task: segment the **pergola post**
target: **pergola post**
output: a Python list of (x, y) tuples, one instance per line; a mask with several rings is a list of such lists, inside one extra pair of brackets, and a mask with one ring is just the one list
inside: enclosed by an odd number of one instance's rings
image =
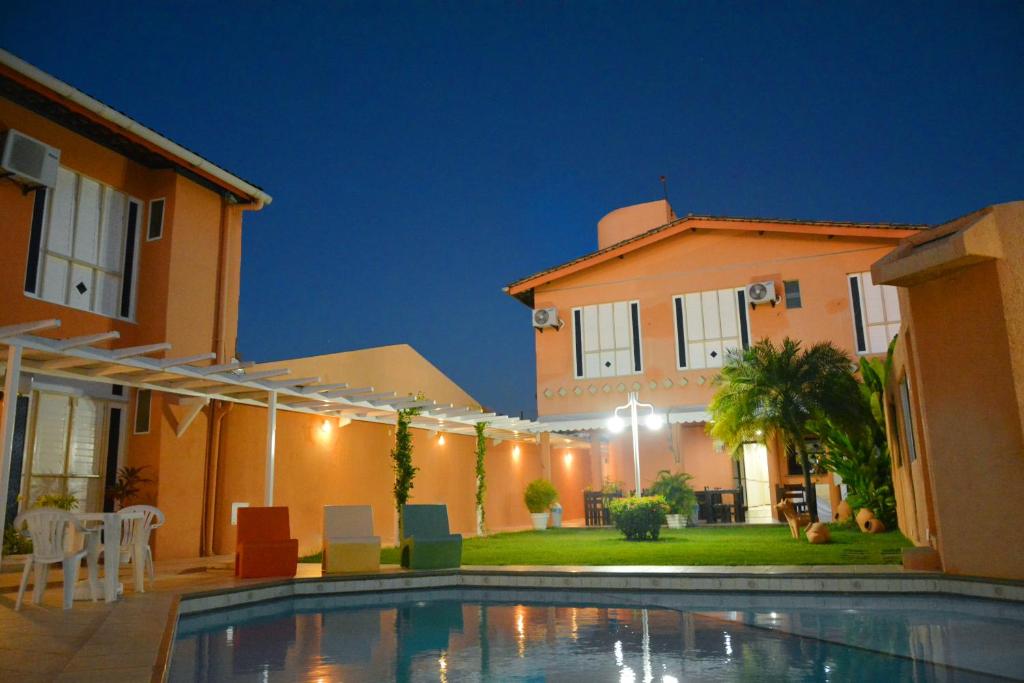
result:
[[(2, 414), (0, 421), (0, 464), (0, 538), (5, 530), (8, 493), (10, 483), (10, 474), (15, 423), (18, 400), (17, 394), (20, 380), (22, 352), (21, 345), (11, 344), (8, 348)], [(2, 561), (2, 548), (0, 548), (0, 561)]]
[(271, 391), (268, 396), (267, 409), (267, 427), (265, 484), (264, 505), (269, 507), (273, 505), (276, 440), (276, 417), (277, 391)]

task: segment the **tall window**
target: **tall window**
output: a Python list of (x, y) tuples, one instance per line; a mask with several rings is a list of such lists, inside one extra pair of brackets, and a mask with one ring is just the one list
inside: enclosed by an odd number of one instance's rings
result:
[(59, 168), (56, 187), (49, 190), (38, 190), (34, 210), (25, 291), (45, 300), (113, 317), (132, 318), (134, 310), (133, 301), (138, 227), (141, 210), (139, 202), (116, 190), (65, 168)]
[(747, 349), (750, 345), (750, 332), (745, 290), (741, 288), (694, 292), (673, 297), (677, 347), (677, 368), (682, 369), (697, 369), (722, 367), (725, 354), (730, 349)]
[(917, 451), (913, 418), (909, 382), (905, 375), (899, 385), (902, 416), (902, 430), (905, 436), (907, 453), (910, 462), (916, 461), (917, 457)]
[(34, 432), (29, 466), (27, 470), (27, 502), (30, 507), (43, 494), (73, 494), (79, 501), (79, 511), (95, 511), (102, 507), (106, 450), (104, 446), (105, 414), (105, 403), (88, 398), (41, 391), (35, 394)]
[(642, 373), (642, 358), (638, 302), (616, 302), (573, 308), (574, 367), (576, 378), (595, 378)]
[(900, 322), (900, 314), (897, 290), (892, 286), (884, 285), (880, 286), (873, 284), (870, 271), (848, 275), (854, 326), (854, 333), (857, 352), (861, 354), (874, 353), (885, 353), (890, 342), (898, 333)]

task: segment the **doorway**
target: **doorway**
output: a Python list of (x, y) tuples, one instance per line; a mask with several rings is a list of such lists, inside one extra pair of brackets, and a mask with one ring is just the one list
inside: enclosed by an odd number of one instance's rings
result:
[(771, 499), (768, 462), (768, 453), (765, 445), (758, 443), (748, 443), (743, 445), (743, 486), (746, 498), (747, 509), (747, 522), (752, 523), (770, 523), (774, 521), (771, 511)]

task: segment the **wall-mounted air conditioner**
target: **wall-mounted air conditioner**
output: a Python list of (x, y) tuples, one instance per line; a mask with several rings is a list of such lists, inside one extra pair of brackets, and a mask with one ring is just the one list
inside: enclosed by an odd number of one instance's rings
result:
[(9, 129), (4, 135), (0, 157), (0, 171), (18, 181), (34, 187), (41, 186), (51, 188), (55, 187), (61, 151), (13, 129)]
[(773, 307), (778, 302), (778, 298), (775, 292), (775, 285), (773, 281), (763, 281), (749, 284), (746, 288), (746, 292), (749, 303), (753, 306), (760, 304), (770, 303)]
[(563, 323), (559, 318), (557, 313), (557, 309), (554, 307), (535, 309), (532, 317), (533, 327), (542, 331), (547, 328), (560, 329)]

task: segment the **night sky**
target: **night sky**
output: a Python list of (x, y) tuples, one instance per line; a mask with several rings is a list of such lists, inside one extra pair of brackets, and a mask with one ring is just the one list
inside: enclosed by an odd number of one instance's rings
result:
[(509, 414), (534, 414), (534, 352), (529, 310), (500, 291), (508, 282), (595, 249), (597, 219), (617, 207), (661, 197), (659, 175), (668, 175), (670, 200), (678, 213), (834, 220), (938, 223), (992, 203), (1024, 198), (1024, 2), (898, 3), (757, 3), (561, 2), (367, 3), (49, 2), (0, 0), (0, 45), (270, 192), (273, 205), (245, 219), (239, 352), (258, 361), (408, 342), (487, 406)]

